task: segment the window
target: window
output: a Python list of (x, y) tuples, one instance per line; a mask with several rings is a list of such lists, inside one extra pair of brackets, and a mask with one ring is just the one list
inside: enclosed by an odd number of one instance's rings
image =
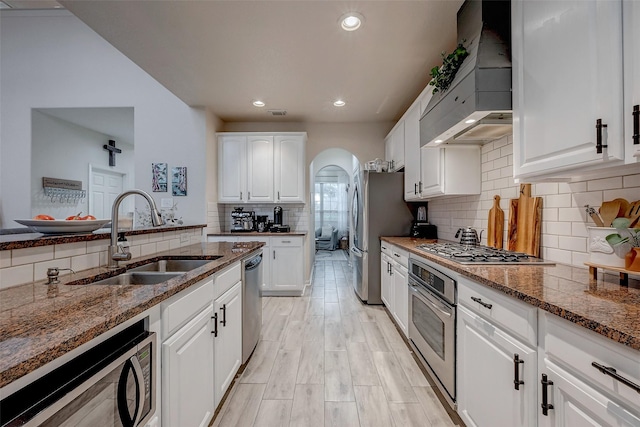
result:
[(315, 224), (316, 228), (320, 228), (324, 226), (332, 226), (339, 230), (338, 236), (346, 235), (348, 230), (348, 207), (347, 200), (348, 196), (347, 189), (347, 184), (343, 183), (329, 182), (315, 182), (315, 198), (314, 202), (315, 214)]

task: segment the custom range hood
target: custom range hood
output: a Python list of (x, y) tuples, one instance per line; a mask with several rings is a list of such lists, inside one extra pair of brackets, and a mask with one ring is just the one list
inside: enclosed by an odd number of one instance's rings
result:
[(443, 92), (434, 93), (420, 121), (420, 145), (436, 146), (443, 143), (452, 144), (468, 143), (479, 144), (492, 141), (512, 132), (511, 61), (510, 57), (511, 23), (510, 0), (466, 0), (457, 13), (458, 41), (463, 43), (469, 53), (463, 62), (449, 88)]

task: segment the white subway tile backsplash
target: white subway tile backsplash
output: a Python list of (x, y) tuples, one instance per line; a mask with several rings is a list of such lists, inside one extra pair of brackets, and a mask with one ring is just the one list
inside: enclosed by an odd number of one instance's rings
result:
[[(549, 195), (545, 197), (543, 201), (543, 205), (550, 208), (555, 207), (559, 208), (572, 207), (572, 198), (570, 194), (559, 194), (557, 195)], [(532, 196), (537, 196), (536, 194), (532, 194)]]
[(558, 221), (572, 222), (575, 221), (586, 221), (586, 212), (584, 209), (568, 208), (558, 208)]
[(572, 236), (581, 237), (588, 237), (588, 233), (587, 226), (588, 225), (583, 222), (573, 222), (571, 225), (571, 234)]
[(533, 186), (532, 193), (536, 195), (534, 196), (554, 195), (558, 194), (558, 183), (538, 183)]
[(3, 250), (5, 251), (0, 251), (0, 268), (6, 268), (11, 266), (11, 250)]
[(586, 192), (572, 193), (573, 200), (572, 207), (583, 208), (588, 205), (597, 209), (602, 204), (603, 200), (603, 191), (592, 191), (590, 192)]
[(157, 247), (156, 243), (148, 243), (140, 245), (140, 256), (148, 256), (153, 254), (157, 251)]
[(87, 253), (92, 253), (96, 252), (107, 251), (110, 241), (108, 240), (97, 240), (93, 241), (90, 241), (86, 242), (87, 248)]
[[(47, 279), (47, 268), (71, 268), (71, 258), (62, 258), (60, 259), (52, 260), (43, 262), (39, 262), (34, 264), (34, 279), (35, 281)], [(60, 276), (67, 274), (71, 274), (71, 271), (59, 271)]]
[(628, 187), (640, 187), (640, 174), (633, 174), (635, 175), (630, 175), (623, 177), (623, 187), (627, 188)]
[(588, 191), (605, 190), (621, 188), (622, 186), (622, 177), (613, 177), (611, 178), (599, 179), (588, 181), (587, 184)]
[(11, 257), (11, 264), (14, 266), (34, 263), (54, 259), (54, 251), (53, 246), (39, 246), (41, 247), (36, 247), (20, 249), (13, 249)]
[(33, 264), (24, 264), (26, 265), (12, 266), (14, 267), (3, 268), (0, 272), (0, 289), (9, 287), (24, 283), (31, 282), (33, 281), (34, 273), (34, 268)]
[(572, 251), (586, 252), (587, 248), (586, 241), (587, 243), (587, 238), (583, 237), (559, 236), (558, 239), (558, 245), (559, 249), (564, 249)]
[(71, 268), (75, 271), (79, 271), (97, 267), (101, 266), (100, 265), (100, 257), (99, 253), (93, 253), (71, 257)]
[(623, 189), (618, 189), (606, 190), (603, 192), (603, 196), (604, 200), (612, 200), (618, 198), (623, 198), (629, 201), (634, 201), (640, 199), (640, 188), (625, 188)]
[(70, 243), (53, 245), (54, 249), (55, 258), (63, 258), (87, 254), (87, 242), (77, 242), (75, 243)]
[(158, 252), (165, 251), (170, 249), (169, 241), (167, 240), (159, 242), (156, 243), (156, 247)]
[(543, 206), (542, 213), (542, 218), (546, 221), (558, 221), (558, 208), (544, 208)]

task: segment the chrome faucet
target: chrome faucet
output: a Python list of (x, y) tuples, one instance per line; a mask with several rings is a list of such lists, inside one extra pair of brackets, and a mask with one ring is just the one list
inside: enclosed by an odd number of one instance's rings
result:
[(108, 268), (113, 269), (118, 268), (118, 261), (125, 261), (131, 259), (131, 253), (124, 251), (118, 244), (118, 209), (123, 199), (129, 195), (136, 194), (140, 195), (146, 199), (150, 207), (152, 225), (156, 227), (159, 226), (164, 225), (164, 223), (153, 199), (147, 192), (137, 189), (133, 189), (124, 192), (117, 196), (113, 203), (111, 219), (111, 232), (110, 245), (108, 251)]

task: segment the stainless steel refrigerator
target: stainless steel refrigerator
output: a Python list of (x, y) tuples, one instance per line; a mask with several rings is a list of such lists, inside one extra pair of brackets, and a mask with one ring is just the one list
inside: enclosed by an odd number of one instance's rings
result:
[(351, 248), (353, 264), (353, 285), (358, 296), (368, 304), (382, 304), (381, 295), (380, 242), (379, 237), (384, 236), (408, 236), (413, 217), (404, 200), (404, 173), (382, 173), (358, 170), (354, 174), (354, 190), (352, 194), (351, 214), (352, 228), (354, 235), (353, 244)]

